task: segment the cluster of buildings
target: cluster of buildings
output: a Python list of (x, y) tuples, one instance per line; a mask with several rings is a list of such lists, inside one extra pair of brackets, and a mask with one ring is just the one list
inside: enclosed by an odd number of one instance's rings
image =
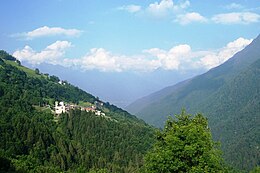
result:
[(95, 104), (96, 106), (85, 107), (72, 104), (65, 104), (64, 102), (60, 102), (56, 101), (55, 103), (54, 112), (56, 115), (60, 115), (60, 114), (68, 112), (69, 110), (76, 109), (76, 108), (82, 110), (80, 111), (93, 112), (96, 114), (94, 115), (101, 116), (105, 116), (105, 113), (104, 113), (99, 110), (97, 110), (97, 107), (98, 106), (99, 107), (103, 106), (103, 103), (101, 102), (95, 102)]

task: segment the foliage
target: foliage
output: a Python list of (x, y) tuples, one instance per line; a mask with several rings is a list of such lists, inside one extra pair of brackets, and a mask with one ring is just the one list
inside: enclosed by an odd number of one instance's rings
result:
[(252, 171), (249, 172), (252, 173), (260, 173), (260, 166), (255, 167)]
[(183, 172), (187, 173), (202, 172), (223, 172), (224, 170), (222, 166), (223, 162), (221, 158), (221, 153), (212, 139), (210, 131), (208, 127), (207, 119), (200, 114), (195, 115), (193, 118), (184, 111), (180, 115), (176, 115), (176, 119), (169, 118), (166, 123), (164, 130), (162, 132), (158, 132), (157, 137), (157, 141), (154, 146), (152, 150), (146, 155), (145, 162), (145, 168), (146, 172), (153, 173), (167, 173), (169, 172), (174, 173), (174, 172), (178, 173)]
[(40, 73), (39, 69), (37, 68), (36, 67), (35, 72), (38, 76)]
[(45, 107), (47, 104), (53, 106), (55, 100), (73, 103), (85, 102), (93, 104), (97, 99), (93, 96), (66, 82), (59, 84), (59, 78), (55, 76), (46, 77), (40, 74), (36, 77), (27, 73), (29, 71), (23, 71), (24, 67), (5, 59), (0, 56), (0, 103), (1, 107), (0, 112), (0, 172), (96, 172), (100, 173), (107, 172), (134, 172), (131, 170), (138, 170), (142, 165), (142, 159), (144, 154), (153, 142), (153, 129), (142, 121), (122, 110), (112, 105), (108, 104), (103, 106), (106, 111), (106, 115), (112, 117), (114, 121), (102, 117), (98, 117), (93, 113), (88, 113), (77, 109), (61, 115), (58, 117), (58, 121), (54, 121), (53, 115)]
[(0, 56), (2, 59), (14, 61), (16, 60), (13, 56), (9, 55), (6, 51), (2, 50), (0, 50)]
[(130, 107), (138, 110), (136, 114), (147, 122), (155, 125), (161, 127), (169, 114), (173, 113), (176, 114), (183, 106), (191, 113), (201, 112), (208, 118), (210, 127), (212, 132), (213, 139), (222, 143), (221, 147), (224, 159), (231, 165), (241, 170), (249, 171), (260, 163), (260, 118), (259, 114), (260, 110), (260, 42), (260, 34), (254, 41), (243, 50), (238, 53), (221, 65), (210, 70), (206, 73), (187, 80), (178, 84), (164, 89), (140, 100)]

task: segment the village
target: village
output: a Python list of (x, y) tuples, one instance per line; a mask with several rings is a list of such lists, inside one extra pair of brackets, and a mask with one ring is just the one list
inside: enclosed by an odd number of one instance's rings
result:
[(58, 117), (63, 113), (69, 113), (70, 110), (79, 109), (82, 111), (91, 112), (95, 114), (97, 116), (105, 118), (109, 120), (110, 120), (117, 121), (112, 119), (110, 119), (112, 118), (108, 116), (107, 117), (105, 113), (100, 110), (103, 106), (103, 103), (101, 102), (96, 101), (95, 100), (94, 105), (84, 106), (80, 106), (76, 104), (72, 104), (66, 103), (62, 101), (55, 101), (55, 106), (53, 112), (54, 113), (56, 117)]
[(55, 115), (59, 115), (63, 113), (67, 113), (70, 111), (68, 110), (79, 109), (82, 111), (91, 112), (95, 113), (95, 115), (100, 116), (105, 116), (105, 113), (104, 113), (97, 109), (98, 106), (100, 108), (104, 105), (102, 104), (104, 103), (95, 101), (95, 105), (87, 106), (89, 107), (79, 106), (80, 105), (66, 103), (62, 101), (61, 102), (55, 101), (55, 105), (54, 110)]

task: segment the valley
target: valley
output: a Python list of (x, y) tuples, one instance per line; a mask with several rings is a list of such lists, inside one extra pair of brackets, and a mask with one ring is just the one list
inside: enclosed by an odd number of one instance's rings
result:
[(1, 1), (0, 10), (1, 25), (0, 30), (0, 173), (260, 173), (260, 17), (260, 0), (217, 1), (171, 0), (120, 1), (116, 0), (104, 1), (74, 0), (25, 0), (21, 1), (9, 0)]

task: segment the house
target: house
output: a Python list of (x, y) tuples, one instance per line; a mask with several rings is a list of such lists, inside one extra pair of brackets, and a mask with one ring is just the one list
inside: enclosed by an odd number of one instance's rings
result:
[(60, 102), (56, 101), (55, 104), (55, 114), (59, 114), (58, 115), (62, 113), (65, 113), (66, 112), (66, 108), (64, 102)]
[(58, 82), (60, 85), (66, 85), (66, 82), (61, 80)]
[(103, 106), (104, 105), (103, 102), (95, 101), (94, 103), (97, 108), (101, 109)]
[(82, 110), (84, 110), (88, 112), (94, 112), (95, 110), (95, 108), (91, 107), (87, 107)]
[(97, 110), (95, 113), (95, 115), (100, 116), (101, 115), (101, 111)]

